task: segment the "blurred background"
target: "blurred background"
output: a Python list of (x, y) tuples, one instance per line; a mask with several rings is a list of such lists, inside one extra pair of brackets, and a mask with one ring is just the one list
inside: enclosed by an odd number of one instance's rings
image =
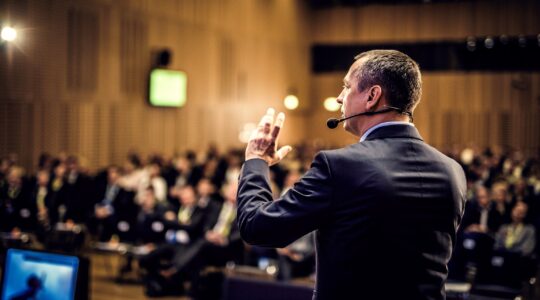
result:
[[(326, 130), (325, 120), (340, 113), (327, 111), (324, 106), (325, 99), (339, 94), (346, 70), (359, 50), (379, 45), (396, 48), (421, 49), (410, 52), (423, 69), (424, 87), (422, 102), (416, 111), (415, 122), (426, 141), (441, 149), (457, 145), (498, 145), (518, 148), (528, 154), (538, 156), (540, 122), (538, 117), (540, 88), (538, 58), (540, 23), (538, 1), (356, 1), (349, 0), (275, 1), (171, 1), (111, 1), (5, 0), (0, 3), (0, 22), (15, 29), (18, 37), (12, 42), (3, 41), (0, 47), (0, 156), (17, 153), (20, 164), (28, 168), (34, 167), (41, 151), (77, 153), (92, 167), (121, 162), (127, 152), (133, 150), (146, 154), (157, 151), (169, 155), (189, 149), (200, 150), (213, 143), (224, 149), (242, 145), (239, 136), (247, 123), (255, 123), (268, 106), (287, 112), (287, 122), (282, 139), (284, 143), (319, 142), (336, 147), (355, 142), (354, 138), (340, 130)], [(148, 102), (149, 71), (156, 63), (156, 54), (164, 50), (171, 54), (167, 68), (185, 71), (188, 77), (186, 106), (175, 109), (152, 107)], [(290, 94), (297, 97), (298, 105), (294, 110), (286, 110), (283, 99)], [(479, 56), (485, 59), (478, 64), (469, 63)], [(533, 52), (524, 63), (524, 52)]]
[[(357, 53), (376, 48), (399, 49), (419, 62), (423, 78), (423, 95), (413, 119), (424, 140), (461, 163), (467, 175), (470, 201), (451, 266), (452, 279), (469, 285), (448, 288), (450, 299), (467, 299), (477, 283), (498, 283), (511, 289), (496, 295), (477, 286), (476, 291), (489, 299), (538, 298), (537, 258), (540, 249), (535, 242), (540, 235), (540, 1), (536, 0), (197, 0), (0, 0), (0, 224), (2, 253), (10, 247), (62, 252), (90, 262), (92, 273), (83, 276), (86, 282), (75, 297), (93, 294), (92, 299), (135, 299), (158, 294), (152, 285), (153, 260), (143, 260), (166, 244), (183, 251), (198, 239), (213, 243), (229, 253), (228, 243), (242, 246), (238, 251), (220, 261), (205, 260), (199, 267), (187, 269), (198, 276), (175, 280), (186, 283), (186, 290), (167, 291), (194, 298), (261, 299), (310, 299), (313, 276), (313, 246), (309, 236), (282, 250), (246, 247), (230, 227), (224, 236), (214, 237), (220, 213), (233, 195), (247, 137), (268, 106), (284, 112), (287, 116), (280, 143), (294, 145), (289, 158), (271, 171), (276, 199), (303, 175), (317, 150), (337, 148), (357, 142), (357, 138), (340, 129), (328, 130), (325, 120), (341, 115), (335, 100), (342, 88), (342, 80)], [(528, 225), (531, 233), (516, 250), (516, 236), (506, 237), (508, 223)], [(250, 266), (245, 273), (271, 279), (253, 284), (229, 274), (240, 266)], [(132, 278), (136, 285), (126, 285), (133, 261), (140, 261)], [(277, 285), (295, 278), (303, 278), (301, 286)], [(201, 209), (201, 219), (192, 222), (193, 204)], [(220, 293), (225, 280), (228, 291)]]

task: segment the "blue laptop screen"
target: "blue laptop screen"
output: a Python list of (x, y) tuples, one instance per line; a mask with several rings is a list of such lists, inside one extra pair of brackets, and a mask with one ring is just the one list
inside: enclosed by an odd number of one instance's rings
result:
[(3, 277), (2, 300), (40, 299), (47, 300), (73, 300), (74, 297), (79, 260), (76, 256), (71, 256), (15, 249), (9, 249), (7, 254)]

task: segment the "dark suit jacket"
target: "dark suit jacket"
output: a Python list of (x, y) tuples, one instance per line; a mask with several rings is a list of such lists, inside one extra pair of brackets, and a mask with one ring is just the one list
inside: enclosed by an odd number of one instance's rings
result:
[(75, 182), (70, 184), (66, 181), (64, 182), (65, 196), (65, 200), (66, 210), (63, 222), (69, 219), (77, 223), (83, 223), (87, 221), (89, 216), (91, 216), (93, 212), (93, 204), (92, 193), (95, 189), (93, 180), (89, 176), (82, 174), (78, 174)]
[(240, 175), (238, 202), (238, 218), (241, 235), (248, 243), (272, 247), (283, 247), (309, 232), (317, 229), (317, 281), (314, 299), (444, 299), (444, 285), (447, 275), (447, 267), (466, 200), (466, 183), (463, 169), (454, 161), (423, 142), (418, 132), (414, 127), (406, 125), (391, 125), (374, 130), (365, 141), (342, 149), (320, 152), (315, 158), (309, 171), (280, 199), (273, 201), (269, 183), (268, 165), (261, 159), (247, 160)]
[(16, 227), (25, 232), (32, 232), (36, 229), (37, 223), (37, 206), (32, 200), (31, 189), (28, 182), (25, 179), (13, 199), (8, 195), (9, 185), (6, 184), (0, 191), (0, 231), (10, 231)]

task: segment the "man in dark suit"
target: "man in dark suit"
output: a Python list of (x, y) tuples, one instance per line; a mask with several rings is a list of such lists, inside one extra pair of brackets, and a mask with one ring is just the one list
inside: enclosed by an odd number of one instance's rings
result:
[(23, 169), (15, 166), (9, 169), (6, 179), (7, 179), (6, 183), (2, 189), (0, 189), (0, 231), (13, 231), (17, 232), (21, 231), (26, 232), (34, 232), (37, 226), (37, 209), (36, 204), (32, 202), (31, 191), (28, 183), (25, 179)]
[(91, 219), (92, 227), (96, 227), (99, 240), (103, 242), (109, 241), (116, 231), (124, 242), (133, 240), (136, 234), (133, 229), (121, 232), (118, 225), (122, 222), (130, 227), (134, 227), (136, 220), (139, 208), (134, 201), (135, 193), (127, 190), (119, 185), (119, 181), (122, 174), (121, 170), (116, 166), (109, 166), (107, 169), (107, 177), (106, 181), (97, 184), (97, 197), (95, 198), (94, 213)]
[(487, 188), (483, 186), (477, 186), (475, 192), (475, 197), (466, 204), (466, 212), (463, 217), (460, 228), (465, 232), (469, 232), (485, 234), (493, 236), (498, 230), (503, 223), (503, 216), (497, 211), (495, 203), (490, 198), (489, 192)]
[(241, 172), (238, 199), (238, 218), (241, 235), (248, 243), (272, 247), (283, 247), (309, 232), (316, 230), (317, 244), (317, 281), (314, 299), (444, 299), (444, 285), (447, 275), (447, 267), (466, 200), (466, 184), (463, 170), (457, 163), (425, 143), (412, 123), (408, 122), (421, 96), (421, 80), (419, 68), (411, 58), (401, 52), (390, 50), (373, 50), (358, 56), (344, 79), (344, 88), (337, 100), (345, 117), (358, 116), (345, 120), (344, 129), (360, 138), (360, 142), (341, 149), (320, 152), (303, 178), (278, 200), (272, 201), (268, 167), (282, 159), (291, 149), (288, 145), (277, 150), (277, 139), (285, 117), (280, 112), (273, 127), (274, 111), (270, 108), (252, 135), (246, 150), (246, 161)]
[(73, 156), (69, 156), (66, 163), (67, 171), (65, 185), (65, 207), (66, 209), (64, 217), (64, 222), (86, 223), (91, 215), (92, 209), (92, 193), (95, 188), (92, 179), (87, 175), (82, 170), (77, 157)]

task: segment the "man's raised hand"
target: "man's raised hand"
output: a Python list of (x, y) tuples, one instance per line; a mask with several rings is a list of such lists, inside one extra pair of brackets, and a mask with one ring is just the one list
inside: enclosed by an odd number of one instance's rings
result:
[(269, 108), (266, 113), (261, 119), (256, 129), (252, 133), (247, 146), (245, 154), (245, 159), (247, 160), (257, 158), (263, 159), (270, 165), (276, 164), (288, 154), (292, 150), (291, 146), (285, 146), (277, 150), (278, 138), (286, 116), (282, 113), (278, 114), (274, 124), (274, 116), (275, 112), (273, 108)]

